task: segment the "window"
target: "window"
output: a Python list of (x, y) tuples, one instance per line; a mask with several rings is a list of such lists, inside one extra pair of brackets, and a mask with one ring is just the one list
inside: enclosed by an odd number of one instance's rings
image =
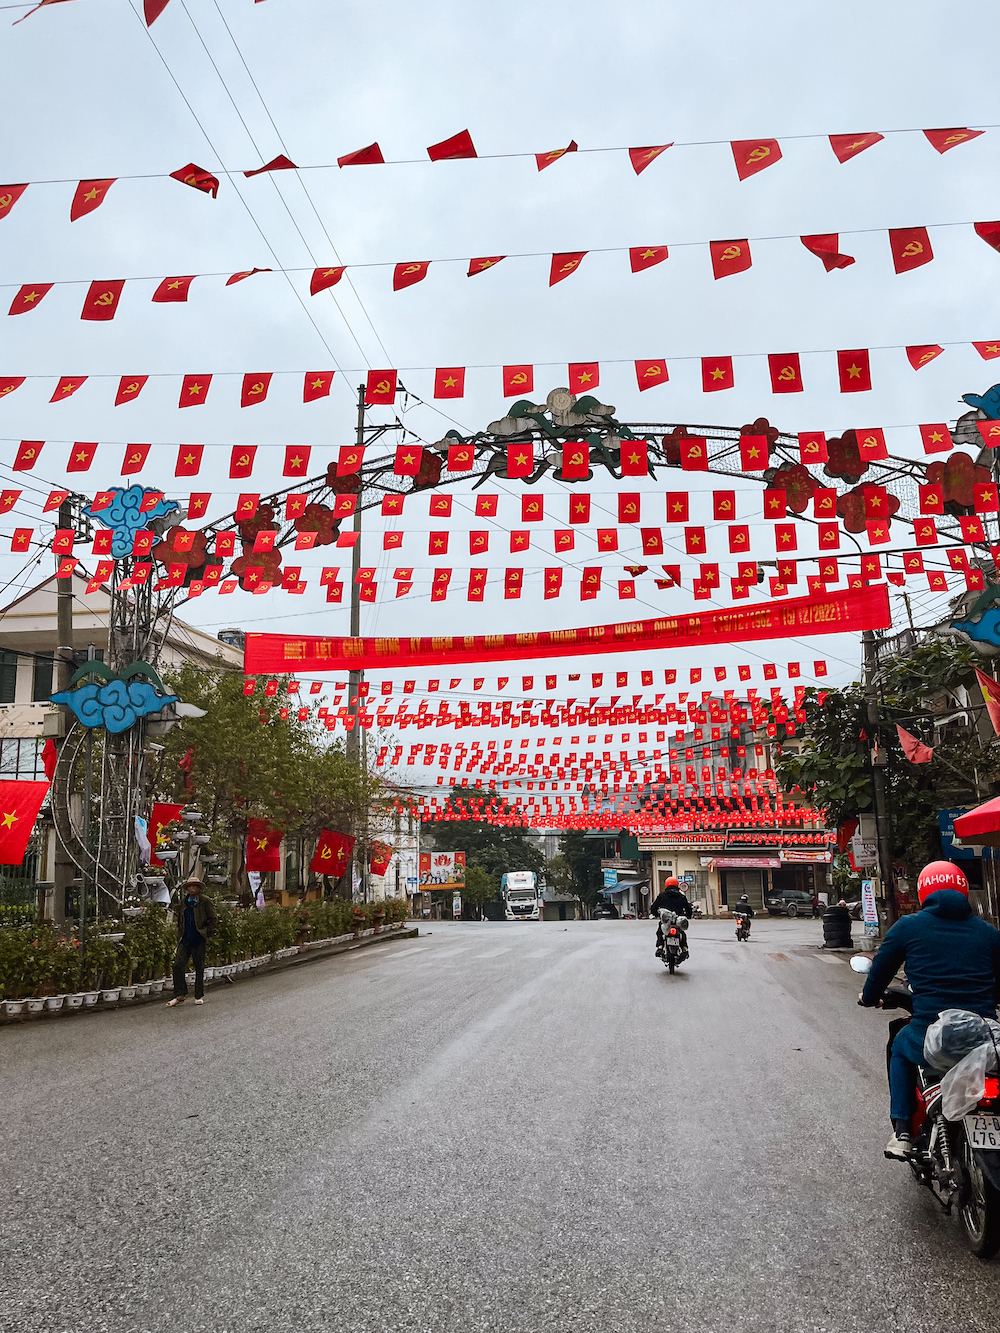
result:
[(32, 700), (35, 702), (48, 701), (52, 693), (53, 681), (53, 653), (35, 655)]
[(0, 704), (12, 704), (15, 700), (18, 653), (8, 650), (0, 650)]
[(44, 739), (10, 739), (0, 741), (0, 780), (44, 780), (45, 776), (42, 755)]

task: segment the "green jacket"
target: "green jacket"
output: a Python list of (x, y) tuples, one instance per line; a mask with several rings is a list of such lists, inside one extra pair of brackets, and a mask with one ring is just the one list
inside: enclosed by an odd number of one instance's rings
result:
[[(214, 904), (203, 893), (193, 905), (195, 925), (200, 934), (207, 940), (215, 933), (217, 919)], [(187, 893), (178, 893), (175, 911), (178, 939), (182, 938), (184, 932), (185, 916), (185, 909), (187, 905)]]

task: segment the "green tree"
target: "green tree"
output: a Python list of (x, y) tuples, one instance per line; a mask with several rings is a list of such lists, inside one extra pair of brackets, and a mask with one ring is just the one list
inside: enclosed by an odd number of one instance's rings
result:
[(573, 892), (585, 904), (592, 909), (596, 905), (603, 883), (603, 875), (600, 863), (603, 855), (604, 842), (599, 839), (587, 839), (583, 830), (568, 830), (562, 834), (560, 841), (561, 857), (566, 866), (565, 879), (572, 887), (564, 891)]
[(968, 645), (951, 640), (935, 640), (921, 645), (905, 658), (891, 658), (880, 666), (876, 681), (881, 722), (876, 729), (867, 721), (868, 703), (864, 688), (857, 682), (843, 689), (820, 692), (808, 688), (802, 705), (806, 716), (804, 744), (799, 754), (784, 753), (776, 760), (776, 774), (786, 792), (803, 794), (815, 807), (825, 810), (831, 827), (873, 809), (872, 752), (876, 745), (884, 755), (893, 856), (916, 865), (940, 855), (937, 811), (945, 806), (977, 802), (1000, 775), (996, 745), (984, 746), (977, 726), (963, 726), (956, 734), (938, 738), (930, 764), (912, 765), (903, 754), (895, 724), (920, 737), (929, 737), (937, 708), (931, 706), (937, 698), (961, 685), (969, 688), (977, 704), (980, 697), (973, 670), (974, 655)]
[(468, 867), (462, 893), (463, 903), (478, 908), (481, 920), (486, 903), (498, 900), (500, 896), (499, 880), (477, 865)]
[(541, 851), (525, 839), (529, 828), (521, 823), (499, 824), (466, 816), (468, 808), (483, 802), (485, 811), (506, 818), (518, 818), (516, 810), (495, 794), (475, 788), (462, 788), (459, 792), (451, 794), (445, 809), (461, 817), (431, 823), (435, 844), (443, 851), (465, 852), (467, 867), (478, 866), (497, 879), (508, 871), (529, 870), (541, 875), (545, 864)]

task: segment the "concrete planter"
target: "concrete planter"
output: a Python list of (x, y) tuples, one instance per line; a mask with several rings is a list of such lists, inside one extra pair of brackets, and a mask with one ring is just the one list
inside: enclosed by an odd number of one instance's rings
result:
[(143, 998), (147, 997), (151, 991), (151, 983), (143, 983), (138, 985), (134, 988), (138, 997)]
[(120, 988), (111, 988), (100, 991), (101, 998), (105, 1003), (109, 1004), (113, 1003), (117, 1004), (120, 996)]
[(45, 1009), (48, 1011), (58, 1011), (62, 1009), (65, 998), (64, 994), (63, 995), (50, 996), (45, 998)]
[(24, 1011), (26, 1002), (22, 1000), (8, 1000), (4, 1002), (5, 1013), (10, 1017), (20, 1016)]
[(134, 1000), (138, 989), (136, 986), (126, 986), (121, 988), (120, 995), (122, 1000), (130, 1001)]
[(26, 1001), (28, 1014), (37, 1014), (43, 1012), (46, 1002), (44, 998), (33, 998)]
[(150, 993), (154, 995), (158, 995), (162, 993), (165, 983), (163, 980), (154, 980), (149, 985)]
[(90, 1008), (96, 1006), (99, 998), (99, 991), (91, 991), (82, 993), (84, 1007)]
[(83, 1005), (85, 996), (81, 993), (77, 993), (66, 996), (66, 1009), (80, 1009)]

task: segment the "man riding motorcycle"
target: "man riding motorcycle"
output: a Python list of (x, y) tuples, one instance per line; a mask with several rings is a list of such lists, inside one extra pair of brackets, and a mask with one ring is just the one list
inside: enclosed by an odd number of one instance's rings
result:
[(915, 1064), (922, 1063), (925, 1031), (943, 1010), (957, 1008), (994, 1019), (1000, 995), (1000, 932), (972, 912), (966, 875), (954, 863), (939, 861), (928, 864), (919, 874), (916, 887), (921, 910), (898, 920), (888, 932), (873, 961), (859, 1003), (866, 1007), (877, 1007), (899, 968), (905, 965), (907, 981), (913, 993), (913, 1017), (893, 1039), (889, 1069), (890, 1115), (893, 1131), (884, 1156), (904, 1161), (912, 1151), (911, 1122), (914, 1106)]
[[(690, 919), (693, 912), (692, 906), (679, 886), (679, 880), (672, 876), (665, 880), (663, 890), (651, 904), (650, 913), (658, 918), (655, 956), (662, 957), (664, 944), (662, 929), (662, 924), (659, 920), (659, 910), (665, 909)], [(681, 931), (683, 956), (689, 956), (686, 933)]]

